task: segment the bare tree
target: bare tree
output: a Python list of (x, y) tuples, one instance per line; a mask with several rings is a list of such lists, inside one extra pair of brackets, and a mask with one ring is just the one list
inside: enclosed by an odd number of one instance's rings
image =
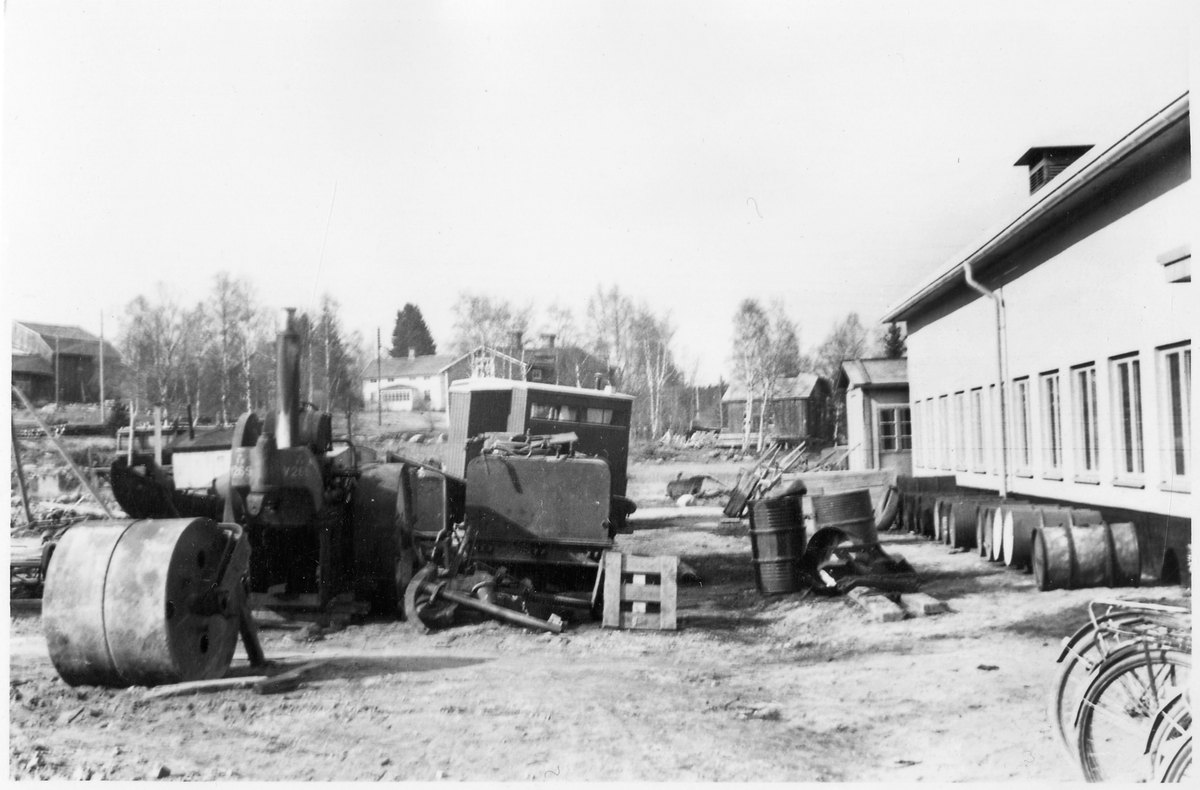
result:
[(606, 293), (600, 286), (589, 299), (587, 310), (587, 332), (592, 352), (605, 361), (613, 373), (613, 386), (624, 391), (628, 391), (628, 381), (636, 363), (637, 345), (634, 334), (634, 323), (637, 311), (631, 299), (625, 295), (614, 285)]
[(511, 336), (514, 332), (526, 333), (532, 312), (532, 306), (517, 307), (502, 299), (465, 292), (460, 294), (453, 307), (455, 336), (453, 346), (458, 353), (465, 353), (480, 345), (496, 348), (507, 347)]
[(220, 416), (222, 422), (228, 424), (231, 417), (240, 411), (233, 399), (240, 373), (244, 378), (245, 410), (252, 409), (250, 386), (249, 364), (254, 340), (251, 335), (261, 322), (260, 310), (252, 300), (250, 284), (242, 279), (232, 277), (227, 271), (216, 274), (209, 310), (212, 320), (212, 335), (211, 352), (216, 359), (220, 396)]
[[(836, 381), (844, 362), (849, 360), (862, 358), (866, 354), (868, 347), (867, 332), (863, 327), (857, 314), (852, 312), (839, 322), (835, 323), (834, 327), (816, 352), (817, 372), (831, 381)], [(834, 439), (839, 442), (845, 434), (845, 409), (841, 398), (834, 398)]]
[(664, 406), (664, 395), (668, 384), (676, 375), (670, 344), (675, 333), (668, 318), (658, 318), (644, 305), (637, 310), (632, 329), (637, 343), (649, 412), (649, 427), (651, 437), (659, 437)]
[(743, 416), (743, 451), (749, 449), (752, 415), (755, 389), (760, 385), (764, 367), (764, 362), (769, 352), (770, 340), (770, 323), (767, 315), (755, 299), (743, 299), (734, 317), (733, 351), (732, 356), (734, 377), (744, 387), (746, 395), (745, 410)]
[(125, 322), (121, 328), (119, 342), (126, 364), (135, 372), (133, 397), (150, 404), (162, 404), (169, 407), (181, 405), (176, 395), (179, 389), (185, 331), (185, 311), (163, 285), (158, 284), (154, 302), (139, 294), (126, 306)]
[(766, 344), (760, 359), (759, 377), (761, 389), (761, 400), (757, 448), (761, 453), (765, 440), (767, 415), (781, 379), (797, 376), (800, 371), (801, 359), (797, 326), (787, 315), (782, 303), (773, 301), (770, 311), (770, 318), (765, 340)]

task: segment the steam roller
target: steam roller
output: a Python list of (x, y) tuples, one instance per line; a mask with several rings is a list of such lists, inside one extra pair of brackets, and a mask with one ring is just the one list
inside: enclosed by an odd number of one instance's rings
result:
[(228, 671), (240, 634), (253, 665), (265, 663), (247, 603), (246, 579), (251, 549), (243, 529), (235, 524), (219, 524), (205, 517), (106, 521), (69, 530), (59, 542), (46, 576), (43, 600), (43, 627), (53, 665), (68, 685), (147, 686), (220, 678)]

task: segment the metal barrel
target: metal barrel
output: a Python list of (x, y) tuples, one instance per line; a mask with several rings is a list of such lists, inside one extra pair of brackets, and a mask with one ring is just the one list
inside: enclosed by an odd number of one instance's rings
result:
[[(878, 539), (869, 489), (857, 489), (835, 494), (812, 497), (813, 518), (817, 528), (833, 527), (844, 531), (853, 539), (861, 543), (877, 543)], [(932, 500), (928, 506), (932, 508)]]
[(1040, 590), (1085, 588), (1103, 586), (1137, 586), (1140, 582), (1141, 559), (1139, 542), (1135, 526), (1131, 523), (1101, 524), (1085, 526), (1049, 526), (1039, 529), (1034, 543), (1033, 566), (1035, 580)]
[(996, 497), (960, 497), (952, 500), (949, 509), (946, 528), (948, 544), (953, 548), (978, 548), (978, 522), (980, 509), (989, 505), (996, 506), (1004, 501)]
[(70, 529), (60, 540), (48, 570), (43, 599), (43, 627), (52, 663), (68, 685), (145, 686), (222, 677), (230, 665), (238, 636), (238, 616), (217, 612), (213, 599), (201, 596), (220, 581), (221, 561), (229, 542), (228, 534), (207, 518), (104, 522)]
[(1036, 530), (1044, 526), (1061, 526), (1070, 524), (1069, 509), (1056, 506), (1015, 505), (1004, 508), (1001, 524), (1001, 559), (1006, 566), (1024, 569), (1029, 566), (1032, 557), (1033, 537)]
[(804, 541), (803, 516), (799, 497), (789, 496), (755, 501), (750, 510), (750, 532), (752, 555), (756, 584), (761, 594), (776, 594), (794, 592), (802, 588), (798, 572), (800, 559), (804, 552)]

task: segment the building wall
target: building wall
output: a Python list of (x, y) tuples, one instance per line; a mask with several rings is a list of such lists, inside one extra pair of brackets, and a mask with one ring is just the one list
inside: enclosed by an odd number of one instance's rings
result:
[(875, 387), (867, 390), (855, 387), (849, 390), (846, 395), (847, 425), (847, 443), (852, 449), (848, 457), (848, 469), (853, 470), (865, 470), (883, 468), (893, 469), (900, 474), (911, 474), (911, 453), (900, 451), (884, 454), (880, 449), (878, 412), (881, 407), (909, 406), (909, 395), (906, 387), (897, 386), (888, 388)]
[(864, 396), (863, 389), (853, 388), (846, 391), (847, 435), (847, 444), (852, 448), (847, 459), (848, 469), (854, 471), (872, 468), (873, 456), (871, 449), (872, 438), (867, 430), (870, 424), (868, 411), (866, 407), (867, 400)]
[[(1156, 256), (1189, 242), (1195, 207), (1190, 178), (1190, 159), (1183, 157), (1100, 201), (1102, 208), (1013, 255), (1014, 269), (999, 290), (1006, 303), (1010, 464), (1009, 489), (1012, 493), (1158, 514), (1190, 517), (1192, 506), (1185, 480), (1168, 483), (1170, 460), (1162, 430), (1167, 421), (1160, 370), (1160, 348), (1191, 339), (1192, 285), (1168, 283)], [(989, 299), (963, 294), (936, 312), (909, 323), (908, 348), (910, 388), (914, 411), (915, 474), (957, 474), (960, 485), (989, 489), (999, 488), (999, 407), (994, 385), (997, 380), (995, 307)], [(1119, 476), (1114, 441), (1118, 437), (1111, 358), (1134, 353), (1140, 365), (1144, 473), (1140, 479)], [(1091, 476), (1082, 470), (1079, 410), (1072, 385), (1072, 368), (1095, 364), (1099, 448), (1097, 473)], [(1062, 443), (1061, 470), (1052, 469), (1044, 433), (1048, 404), (1039, 376), (1052, 371), (1059, 371)], [(1028, 376), (1029, 465), (1016, 470), (1017, 416), (1014, 381)], [(956, 402), (962, 402), (962, 437), (955, 429)], [(974, 416), (972, 389), (980, 388), (980, 419)]]

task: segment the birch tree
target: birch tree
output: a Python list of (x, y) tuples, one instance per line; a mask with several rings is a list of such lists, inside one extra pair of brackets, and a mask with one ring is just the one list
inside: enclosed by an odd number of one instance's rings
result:
[(752, 414), (755, 391), (760, 384), (765, 360), (770, 347), (770, 321), (760, 305), (755, 299), (744, 299), (740, 304), (734, 318), (733, 350), (732, 357), (734, 377), (744, 388), (746, 395), (745, 409), (743, 417), (743, 451), (748, 451), (753, 418)]

